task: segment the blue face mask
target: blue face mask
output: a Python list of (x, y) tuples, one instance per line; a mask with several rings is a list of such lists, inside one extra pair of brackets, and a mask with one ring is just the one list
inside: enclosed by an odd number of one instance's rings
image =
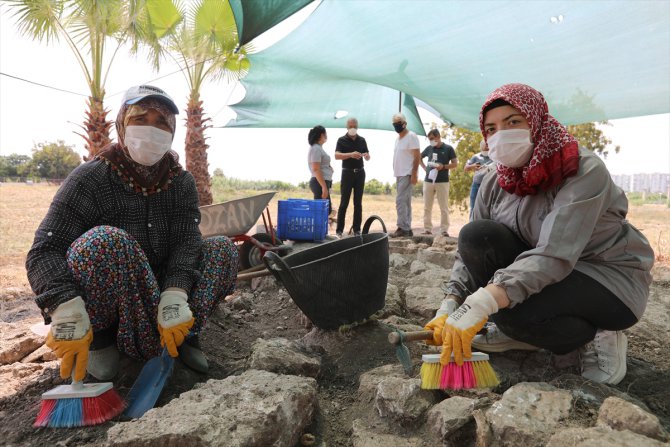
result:
[(396, 132), (399, 133), (400, 133), (405, 129), (404, 124), (405, 123), (397, 122), (392, 124)]

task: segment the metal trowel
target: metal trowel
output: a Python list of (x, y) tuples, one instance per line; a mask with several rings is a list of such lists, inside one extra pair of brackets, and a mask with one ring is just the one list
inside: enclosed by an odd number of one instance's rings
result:
[(154, 407), (162, 391), (167, 380), (170, 376), (172, 372), (174, 364), (174, 360), (168, 353), (166, 347), (160, 356), (150, 359), (144, 366), (126, 398), (128, 406), (124, 413), (125, 416), (135, 419), (140, 417), (150, 409)]

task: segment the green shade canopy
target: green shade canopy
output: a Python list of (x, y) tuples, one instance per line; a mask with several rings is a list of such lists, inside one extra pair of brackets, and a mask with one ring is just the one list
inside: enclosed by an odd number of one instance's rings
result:
[(312, 2), (314, 0), (229, 0), (230, 5), (234, 15), (237, 27), (240, 45), (244, 45), (253, 39), (282, 21)]
[[(360, 128), (392, 130), (391, 122), (392, 115), (399, 110), (400, 95), (398, 91), (380, 85), (354, 80), (327, 76), (307, 70), (296, 70), (292, 67), (280, 64), (273, 60), (268, 61), (262, 54), (253, 57), (251, 74), (242, 81), (247, 91), (244, 100), (233, 107), (237, 114), (237, 119), (228, 123), (226, 127), (295, 127), (310, 128), (316, 125), (321, 125), (332, 128), (345, 127), (347, 119), (351, 117), (358, 118)], [(421, 135), (425, 135), (413, 98), (407, 95), (402, 95), (402, 112), (407, 120), (408, 128)]]
[[(444, 119), (460, 127), (477, 129), (479, 109), (488, 93), (504, 83), (519, 82), (528, 84), (543, 92), (553, 115), (563, 123), (568, 124), (670, 112), (670, 1), (515, 1), (377, 0), (355, 1), (324, 0), (306, 21), (285, 38), (262, 52), (251, 56), (251, 74), (242, 81), (247, 90), (245, 98), (233, 108), (239, 116), (228, 125), (264, 127), (310, 127), (315, 124), (331, 125), (324, 121), (337, 110), (346, 110), (358, 118), (362, 127), (391, 130), (390, 117), (398, 108), (398, 90), (407, 94), (403, 110), (408, 116), (415, 113), (413, 97), (424, 102), (439, 112)], [(410, 123), (413, 129), (421, 123)]]

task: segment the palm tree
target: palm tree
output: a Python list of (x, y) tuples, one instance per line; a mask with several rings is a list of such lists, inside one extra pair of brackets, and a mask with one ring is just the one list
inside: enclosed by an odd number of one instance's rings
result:
[[(211, 184), (208, 169), (207, 152), (208, 146), (205, 135), (210, 119), (205, 117), (203, 103), (200, 97), (200, 90), (206, 80), (216, 81), (225, 78), (232, 80), (239, 79), (247, 73), (249, 68), (249, 60), (246, 56), (249, 46), (238, 48), (238, 38), (233, 13), (227, 0), (200, 0), (192, 3), (187, 11), (182, 10), (178, 2), (171, 0), (152, 0), (147, 2), (146, 14), (139, 18), (134, 49), (140, 44), (148, 46), (156, 69), (163, 54), (172, 57), (181, 69), (189, 86), (189, 97), (186, 111), (187, 127), (185, 143), (186, 169), (192, 173), (195, 179), (201, 205), (212, 204)], [(185, 20), (176, 20), (181, 16)]]
[[(37, 40), (46, 42), (64, 40), (72, 51), (84, 75), (90, 94), (87, 103), (88, 109), (82, 127), (84, 134), (80, 134), (85, 140), (90, 159), (110, 142), (110, 134), (111, 122), (107, 120), (107, 112), (103, 103), (107, 75), (119, 48), (123, 43), (126, 29), (124, 21), (127, 16), (128, 3), (121, 0), (107, 0), (103, 1), (85, 0), (7, 0), (16, 11), (17, 23), (20, 32)], [(104, 61), (105, 49), (111, 38), (116, 47), (108, 61)]]

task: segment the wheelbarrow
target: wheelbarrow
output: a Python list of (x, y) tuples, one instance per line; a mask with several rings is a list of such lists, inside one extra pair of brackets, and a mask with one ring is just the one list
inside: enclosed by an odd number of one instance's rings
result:
[(366, 223), (360, 236), (349, 237), (326, 243), (281, 258), (276, 253), (269, 251), (264, 254), (263, 261), (268, 269), (278, 281), (282, 283), (295, 303), (317, 328), (330, 330), (362, 321), (384, 307), (389, 267), (388, 235), (384, 233), (368, 233), (371, 221), (380, 218), (373, 216)]
[[(262, 257), (266, 251), (277, 251), (284, 254), (288, 251), (288, 247), (282, 245), (274, 230), (269, 210), (267, 205), (277, 192), (270, 192), (257, 195), (200, 207), (201, 216), (200, 229), (203, 237), (223, 235), (228, 237), (236, 244), (240, 256), (240, 269), (245, 270), (262, 264)], [(247, 234), (262, 215), (266, 233), (257, 233), (252, 236)]]

